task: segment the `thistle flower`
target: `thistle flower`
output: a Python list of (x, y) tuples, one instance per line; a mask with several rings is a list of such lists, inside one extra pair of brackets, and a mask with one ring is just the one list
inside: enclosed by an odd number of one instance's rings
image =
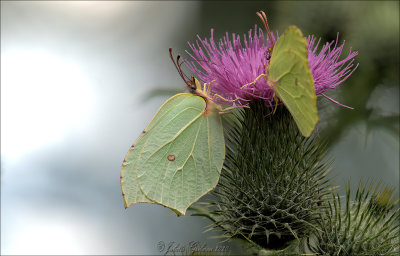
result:
[[(259, 79), (255, 84), (242, 88), (242, 86), (251, 83), (260, 75), (266, 72), (268, 67), (271, 50), (275, 41), (275, 36), (270, 33), (266, 22), (266, 28), (269, 36), (265, 39), (262, 30), (255, 27), (254, 31), (250, 30), (248, 35), (243, 37), (244, 44), (241, 43), (240, 36), (233, 34), (230, 41), (228, 32), (217, 44), (214, 40), (213, 29), (211, 31), (211, 36), (209, 40), (198, 37), (199, 41), (194, 44), (188, 43), (192, 52), (185, 51), (193, 60), (185, 62), (188, 68), (196, 75), (199, 80), (209, 84), (210, 88), (210, 92), (219, 103), (225, 104), (233, 102), (233, 106), (240, 105), (245, 105), (250, 101), (257, 98), (262, 99), (271, 106), (274, 101), (272, 88), (266, 83), (265, 79)], [(310, 69), (314, 80), (316, 94), (321, 94), (333, 102), (338, 103), (323, 94), (327, 90), (335, 88), (349, 77), (359, 65), (353, 66), (354, 58), (359, 53), (350, 51), (348, 55), (342, 60), (338, 60), (344, 48), (344, 42), (338, 47), (338, 39), (324, 45), (319, 53), (316, 51), (321, 40), (320, 38), (316, 44), (316, 37), (312, 36), (307, 36), (308, 48), (308, 57)]]
[(375, 187), (371, 196), (371, 191), (373, 187), (371, 182), (369, 186), (366, 184), (360, 184), (357, 190), (354, 202), (351, 198), (349, 186), (347, 188), (345, 202), (345, 207), (341, 206), (342, 201), (339, 195), (333, 194), (325, 212), (321, 217), (318, 226), (320, 231), (316, 232), (308, 241), (308, 246), (311, 251), (319, 255), (398, 255), (400, 246), (399, 235), (400, 229), (398, 224), (400, 219), (399, 209), (396, 205), (397, 201), (393, 198), (392, 194), (393, 190), (387, 187), (382, 189), (378, 183)]
[(193, 209), (196, 215), (210, 218), (214, 223), (215, 227), (222, 230), (225, 236), (245, 240), (259, 249), (281, 250), (286, 248), (298, 239), (306, 237), (315, 230), (318, 219), (318, 215), (330, 189), (330, 179), (326, 177), (329, 170), (330, 161), (324, 158), (327, 151), (326, 145), (320, 141), (303, 137), (296, 127), (295, 123), (287, 109), (282, 106), (277, 107), (275, 115), (268, 115), (269, 110), (260, 99), (250, 103), (250, 108), (241, 109), (237, 111), (237, 118), (234, 124), (228, 127), (226, 132), (227, 146), (226, 157), (218, 186), (212, 193), (214, 197), (207, 210), (199, 208)]

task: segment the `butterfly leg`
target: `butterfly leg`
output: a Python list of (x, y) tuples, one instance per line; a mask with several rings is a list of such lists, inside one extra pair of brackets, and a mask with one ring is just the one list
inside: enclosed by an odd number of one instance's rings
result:
[(240, 88), (242, 89), (251, 85), (255, 84), (259, 79), (263, 77), (264, 78), (266, 79), (267, 78), (266, 73), (265, 75), (264, 73), (260, 75), (252, 82), (244, 85)]

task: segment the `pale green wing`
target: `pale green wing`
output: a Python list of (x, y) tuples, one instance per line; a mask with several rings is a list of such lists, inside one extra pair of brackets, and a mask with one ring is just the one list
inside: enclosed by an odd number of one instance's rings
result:
[(168, 118), (163, 119), (154, 129), (152, 135), (146, 142), (139, 161), (138, 174), (140, 187), (145, 195), (153, 201), (170, 208), (176, 212), (184, 215), (189, 206), (215, 187), (218, 182), (225, 154), (223, 131), (220, 117), (218, 113), (213, 111), (207, 116), (203, 115), (206, 105), (205, 100), (197, 95), (186, 99), (169, 114)]
[(307, 59), (307, 43), (299, 28), (291, 25), (277, 41), (274, 47), (268, 70), (269, 80), (275, 84), (273, 89), (291, 113), (301, 133), (306, 137), (310, 136), (316, 125), (319, 120), (318, 118), (314, 83)]
[(137, 171), (136, 171), (138, 163), (143, 147), (153, 131), (153, 127), (155, 127), (161, 122), (165, 119), (166, 115), (171, 112), (174, 108), (187, 98), (194, 95), (186, 93), (182, 93), (174, 96), (168, 99), (160, 108), (149, 124), (142, 133), (136, 141), (131, 147), (126, 156), (122, 165), (120, 178), (121, 180), (121, 186), (124, 202), (126, 208), (133, 204), (141, 202), (153, 202), (144, 195), (139, 186), (137, 178)]

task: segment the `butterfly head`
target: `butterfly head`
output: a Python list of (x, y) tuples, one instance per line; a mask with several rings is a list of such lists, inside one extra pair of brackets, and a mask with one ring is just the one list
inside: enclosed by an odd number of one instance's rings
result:
[(215, 109), (219, 109), (220, 107), (214, 101), (213, 97), (210, 96), (210, 87), (209, 87), (206, 82), (203, 87), (200, 82), (194, 77), (188, 78), (184, 73), (181, 68), (181, 63), (180, 61), (181, 55), (177, 54), (176, 62), (175, 60), (172, 53), (172, 49), (171, 48), (169, 49), (170, 57), (176, 68), (179, 74), (186, 84), (191, 94), (201, 97), (205, 100), (206, 104), (205, 116), (212, 112), (209, 110)]

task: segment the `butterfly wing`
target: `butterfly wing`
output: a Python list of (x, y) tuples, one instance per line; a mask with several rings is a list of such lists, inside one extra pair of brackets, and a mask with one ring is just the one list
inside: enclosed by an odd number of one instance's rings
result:
[(274, 85), (273, 89), (291, 113), (301, 133), (306, 137), (310, 136), (316, 125), (319, 120), (317, 112), (316, 99), (314, 84), (307, 57), (307, 43), (299, 28), (294, 26), (290, 26), (275, 44), (268, 69), (269, 78)]
[[(189, 94), (178, 94), (174, 105), (165, 103), (156, 115), (152, 122), (157, 121), (154, 125), (149, 125), (150, 129), (140, 139), (139, 146), (135, 146), (140, 152), (132, 155), (132, 160), (129, 156), (125, 166), (130, 166), (131, 173), (136, 173), (136, 177), (131, 177), (130, 183), (137, 186), (126, 185), (125, 190), (133, 192), (129, 196), (125, 195), (127, 206), (136, 203), (138, 199), (146, 198), (148, 202), (158, 203), (172, 209), (178, 214), (185, 214), (187, 208), (205, 194), (215, 187), (218, 181), (225, 154), (225, 150), (222, 125), (219, 114), (215, 112), (207, 116), (203, 115), (206, 107), (205, 100), (201, 97)], [(167, 106), (169, 110), (163, 110)], [(163, 116), (158, 117), (162, 112)]]
[(149, 138), (150, 138), (154, 127), (158, 127), (156, 126), (165, 119), (165, 115), (170, 112), (173, 108), (185, 99), (192, 96), (191, 94), (183, 93), (182, 94), (178, 94), (168, 99), (160, 108), (148, 125), (144, 130), (139, 137), (131, 147), (124, 159), (121, 170), (121, 174), (120, 178), (122, 193), (124, 201), (125, 207), (126, 208), (136, 203), (147, 202), (153, 202), (144, 195), (139, 186), (137, 175), (137, 168), (139, 159), (144, 146)]

